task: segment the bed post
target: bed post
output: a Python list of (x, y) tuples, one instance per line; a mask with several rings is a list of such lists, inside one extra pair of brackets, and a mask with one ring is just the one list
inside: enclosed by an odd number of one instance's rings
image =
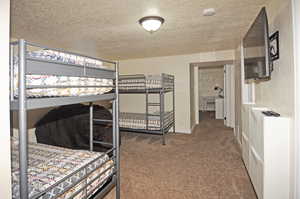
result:
[(93, 104), (91, 101), (89, 104), (90, 108), (89, 106), (90, 114), (90, 119), (89, 117), (90, 121), (90, 133), (89, 137), (90, 135), (89, 143), (90, 147), (90, 151), (93, 151)]
[(172, 93), (173, 91), (172, 95), (173, 101), (173, 133), (177, 132), (176, 131), (175, 124), (175, 78), (173, 75), (173, 88)]
[(145, 81), (144, 83), (146, 94), (145, 92), (146, 96), (146, 116), (145, 114), (146, 118), (145, 118), (146, 120), (146, 130), (148, 130), (149, 124), (149, 95), (146, 83), (146, 76), (144, 80)]
[(115, 99), (113, 105), (113, 110), (114, 126), (113, 131), (114, 129), (114, 134), (113, 132), (114, 138), (114, 144), (113, 144), (115, 148), (116, 167), (116, 199), (120, 199), (120, 142), (119, 123), (119, 85), (118, 87), (119, 79), (119, 62), (116, 62), (115, 64), (116, 71), (115, 90)]
[(165, 131), (164, 124), (165, 126), (164, 122), (165, 116), (164, 110), (165, 112), (164, 103), (164, 96), (165, 92), (164, 83), (164, 74), (162, 74), (162, 88), (159, 94), (160, 96), (160, 125), (162, 136), (162, 144), (164, 145), (166, 144), (165, 139)]
[(23, 199), (27, 199), (28, 197), (28, 179), (27, 175), (28, 163), (28, 148), (27, 144), (28, 142), (27, 127), (26, 94), (26, 45), (25, 40), (21, 39), (19, 42), (19, 90), (18, 88), (19, 96), (19, 102), (18, 100), (19, 106), (19, 158), (20, 164), (19, 162), (20, 174), (20, 198)]

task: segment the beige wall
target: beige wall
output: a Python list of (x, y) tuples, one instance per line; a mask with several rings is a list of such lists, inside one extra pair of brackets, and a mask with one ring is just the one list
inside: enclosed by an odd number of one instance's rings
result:
[[(290, 198), (292, 199), (294, 195), (295, 173), (295, 143), (294, 145), (295, 135), (293, 126), (295, 115), (294, 86), (295, 80), (294, 75), (293, 52), (292, 10), (291, 1), (289, 0), (281, 1), (283, 0), (268, 0), (266, 6), (269, 22), (269, 28), (270, 34), (278, 30), (280, 35), (280, 59), (274, 62), (274, 70), (270, 81), (266, 81), (255, 84), (255, 103), (258, 105), (267, 107), (283, 115), (291, 118), (290, 146), (290, 184), (291, 189), (290, 192)], [(236, 73), (240, 73), (240, 63), (239, 59), (240, 55), (240, 50), (237, 48), (236, 53)], [(237, 118), (240, 118), (240, 104), (238, 101), (236, 104), (237, 109), (236, 114)], [(237, 79), (236, 86), (240, 93), (241, 90)], [(242, 96), (236, 95), (236, 99), (241, 100)], [(236, 125), (241, 125), (241, 121), (237, 121)]]
[(268, 12), (270, 34), (278, 30), (280, 34), (280, 59), (274, 62), (274, 70), (270, 81), (263, 82), (256, 84), (255, 88), (256, 96), (256, 103), (266, 105), (283, 114), (287, 116), (294, 117), (294, 74), (293, 55), (292, 18), (291, 1), (274, 0), (270, 0), (267, 6), (267, 14)]
[(1, 54), (0, 63), (0, 72), (1, 80), (0, 89), (1, 93), (0, 102), (0, 108), (1, 112), (0, 119), (1, 130), (0, 137), (0, 149), (1, 153), (0, 162), (1, 162), (0, 167), (0, 199), (7, 199), (11, 198), (11, 172), (10, 167), (11, 169), (10, 158), (10, 129), (9, 106), (9, 97), (8, 99), (9, 93), (9, 22), (10, 0), (0, 0), (0, 28), (1, 32), (0, 37), (0, 56)]
[[(191, 116), (190, 109), (190, 83), (189, 64), (196, 62), (209, 62), (227, 60), (232, 60), (234, 56), (234, 50), (230, 50), (224, 51), (202, 53), (186, 55), (159, 57), (147, 58), (141, 59), (125, 60), (120, 62), (120, 74), (135, 74), (139, 73), (148, 74), (152, 74), (167, 73), (175, 75), (175, 85), (176, 89), (175, 93), (176, 115), (176, 124), (177, 132), (187, 133), (191, 133), (191, 124), (190, 120)], [(145, 107), (144, 100), (144, 96), (136, 96), (120, 95), (120, 110), (123, 111), (140, 112), (144, 112)]]

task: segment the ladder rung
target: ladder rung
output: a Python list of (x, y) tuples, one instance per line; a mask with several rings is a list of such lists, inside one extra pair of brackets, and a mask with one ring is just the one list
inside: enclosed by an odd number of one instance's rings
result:
[(148, 103), (148, 106), (160, 106), (160, 103)]
[(112, 123), (113, 121), (113, 120), (99, 119), (93, 119), (94, 122), (109, 123)]
[(94, 140), (93, 143), (98, 144), (100, 144), (104, 146), (112, 147), (113, 145), (113, 144), (100, 141), (98, 141)]
[(160, 114), (148, 114), (145, 116), (160, 116)]

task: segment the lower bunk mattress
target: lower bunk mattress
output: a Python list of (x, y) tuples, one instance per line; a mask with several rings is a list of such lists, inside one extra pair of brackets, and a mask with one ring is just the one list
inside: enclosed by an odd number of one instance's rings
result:
[[(119, 125), (121, 128), (138, 129), (146, 130), (147, 128), (147, 118), (146, 114), (142, 113), (136, 113), (120, 112), (119, 119)], [(154, 130), (159, 131), (161, 127), (161, 123), (159, 113), (155, 113), (155, 115), (148, 116), (148, 130)], [(165, 129), (171, 125), (173, 121), (173, 112), (165, 112), (164, 117), (164, 129)]]
[[(97, 152), (92, 152), (80, 150), (74, 150), (42, 144), (28, 143), (28, 150), (29, 155), (28, 159), (29, 163), (28, 168), (28, 182), (29, 188), (28, 193), (30, 198), (48, 199), (55, 198), (64, 199), (73, 198), (74, 195), (77, 194), (74, 198), (79, 199), (91, 196), (103, 186), (113, 174), (114, 168), (113, 161), (106, 154)], [(19, 173), (19, 146), (17, 138), (12, 138), (12, 191), (14, 199), (20, 198)]]

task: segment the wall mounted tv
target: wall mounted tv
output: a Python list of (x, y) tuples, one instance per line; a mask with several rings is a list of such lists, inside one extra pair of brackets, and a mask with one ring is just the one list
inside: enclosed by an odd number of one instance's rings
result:
[(269, 38), (268, 21), (265, 7), (261, 9), (261, 10), (243, 40), (244, 60), (244, 64), (245, 80), (269, 80), (271, 76), (271, 73), (273, 69), (273, 64), (270, 58), (270, 47)]

